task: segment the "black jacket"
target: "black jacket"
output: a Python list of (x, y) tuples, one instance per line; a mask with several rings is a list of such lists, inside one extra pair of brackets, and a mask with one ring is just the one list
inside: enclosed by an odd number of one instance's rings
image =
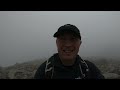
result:
[[(76, 79), (81, 78), (81, 74), (79, 66), (80, 63), (84, 72), (84, 67), (86, 66), (83, 66), (80, 62), (80, 60), (82, 60), (78, 55), (76, 59), (76, 60), (74, 64), (75, 65), (69, 66), (64, 66), (61, 62), (60, 58), (59, 58), (58, 54), (54, 54), (50, 59), (52, 60), (52, 65), (54, 65), (54, 68), (53, 75), (52, 79)], [(87, 76), (83, 78), (85, 79), (104, 79), (104, 77), (101, 73), (99, 69), (91, 62), (87, 60), (85, 60), (86, 64), (88, 65), (89, 71), (90, 72), (85, 73), (86, 75)], [(46, 60), (45, 62), (41, 64), (39, 68), (37, 70), (35, 74), (34, 79), (46, 79), (45, 69), (46, 65)], [(53, 57), (54, 59), (54, 60), (52, 59)]]

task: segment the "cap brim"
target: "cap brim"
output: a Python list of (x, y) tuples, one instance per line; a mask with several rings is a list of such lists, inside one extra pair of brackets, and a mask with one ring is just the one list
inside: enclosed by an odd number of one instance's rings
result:
[(74, 34), (74, 36), (80, 37), (80, 35), (73, 30), (64, 30), (62, 31), (56, 32), (54, 35), (54, 37), (57, 37), (62, 35), (66, 33), (70, 33)]

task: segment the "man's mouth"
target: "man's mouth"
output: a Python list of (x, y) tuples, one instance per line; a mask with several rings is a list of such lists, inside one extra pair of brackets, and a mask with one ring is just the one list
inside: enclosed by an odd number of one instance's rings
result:
[(72, 53), (74, 51), (72, 50), (63, 50), (64, 53)]

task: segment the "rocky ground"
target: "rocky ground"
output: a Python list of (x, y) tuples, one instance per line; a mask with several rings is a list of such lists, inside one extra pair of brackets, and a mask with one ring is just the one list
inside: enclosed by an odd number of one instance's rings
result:
[[(7, 67), (0, 67), (0, 79), (33, 79), (33, 77), (36, 71), (40, 64), (46, 60), (46, 59), (42, 60), (35, 60), (27, 62), (21, 63), (16, 63), (15, 65)], [(98, 60), (91, 60), (91, 62), (92, 62), (100, 69), (102, 73), (105, 77), (107, 79), (120, 79), (120, 61), (115, 60), (111, 60), (102, 59)]]

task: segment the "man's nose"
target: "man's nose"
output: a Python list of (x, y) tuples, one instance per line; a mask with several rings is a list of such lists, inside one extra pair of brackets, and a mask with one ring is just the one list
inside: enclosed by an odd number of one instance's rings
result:
[(71, 46), (72, 45), (72, 41), (68, 40), (67, 39), (64, 43), (65, 46)]

